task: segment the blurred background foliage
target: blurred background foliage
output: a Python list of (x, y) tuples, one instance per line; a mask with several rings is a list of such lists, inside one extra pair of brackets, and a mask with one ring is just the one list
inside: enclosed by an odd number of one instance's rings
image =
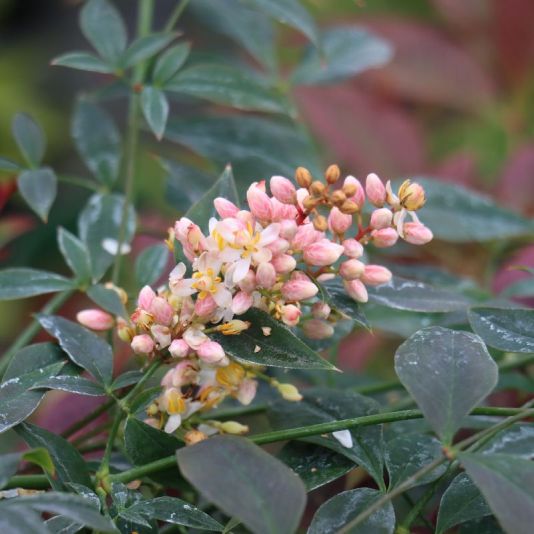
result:
[[(321, 166), (336, 161), (345, 173), (362, 178), (372, 170), (384, 178), (428, 176), (488, 193), (500, 204), (531, 217), (534, 211), (534, 36), (534, 2), (530, 0), (309, 0), (305, 2), (322, 28), (358, 24), (389, 40), (395, 53), (389, 64), (333, 85), (299, 86), (290, 96), (296, 110), (297, 133), (294, 142), (277, 139), (277, 129), (270, 132), (273, 148), (264, 142), (264, 156), (233, 161), (240, 186), (302, 164)], [(0, 154), (16, 158), (16, 148), (10, 132), (11, 117), (19, 110), (31, 113), (42, 125), (48, 136), (47, 163), (65, 175), (87, 175), (68, 135), (77, 93), (104, 88), (109, 76), (49, 66), (51, 59), (68, 50), (88, 48), (76, 24), (80, 5), (78, 0), (0, 0), (1, 79), (0, 84)], [(261, 133), (251, 114), (183, 98), (171, 102), (173, 121), (166, 134), (182, 144), (160, 143), (148, 132), (136, 163), (135, 201), (139, 217), (138, 234), (133, 244), (134, 255), (164, 237), (167, 228), (195, 197), (197, 184), (209, 181), (219, 173), (227, 155), (224, 150), (210, 161), (187, 149), (189, 135), (204, 140), (208, 128), (194, 122), (199, 110), (235, 115), (233, 132), (220, 134), (245, 146)], [(293, 67), (307, 38), (287, 26), (275, 26), (277, 68), (269, 57), (269, 46), (257, 28), (241, 27), (240, 38), (228, 39), (221, 16), (201, 19), (203, 0), (193, 0), (177, 27), (193, 45), (192, 59), (243, 65), (254, 78), (272, 81), (273, 68), (283, 75), (275, 79), (281, 93), (286, 92), (285, 75)], [(0, 186), (0, 256), (3, 266), (28, 266), (66, 272), (57, 252), (55, 229), (58, 224), (75, 231), (77, 217), (88, 197), (88, 191), (63, 183), (47, 224), (41, 224), (15, 193), (14, 176), (2, 175)], [(453, 244), (438, 241), (404, 261), (408, 264), (427, 263), (473, 279), (485, 289), (499, 292), (530, 274), (508, 268), (517, 264), (534, 266), (534, 247), (522, 239), (513, 243)], [(392, 372), (391, 357), (403, 334), (428, 324), (428, 317), (369, 309), (377, 324), (391, 324), (384, 332), (356, 332), (340, 343), (340, 366), (358, 371), (368, 366), (374, 376)], [(6, 346), (27, 321), (30, 311), (41, 306), (47, 297), (0, 304), (0, 346)], [(125, 100), (104, 93), (101, 97), (123, 131), (126, 112)], [(176, 1), (158, 0), (154, 26), (162, 28)], [(137, 2), (120, 0), (116, 2), (133, 34)], [(169, 176), (154, 156), (155, 152), (181, 164)], [(270, 149), (286, 157), (284, 169), (270, 168)], [(313, 150), (303, 157), (298, 137), (313, 136)], [(65, 313), (83, 308), (87, 303), (82, 296), (68, 303)], [(443, 276), (442, 283), (459, 287), (459, 279)], [(253, 56), (235, 43), (244, 38)], [(466, 290), (476, 291), (472, 281), (466, 280)], [(436, 270), (427, 275), (435, 280)], [(264, 66), (257, 60), (264, 54)], [(218, 152), (210, 145), (206, 152)]]

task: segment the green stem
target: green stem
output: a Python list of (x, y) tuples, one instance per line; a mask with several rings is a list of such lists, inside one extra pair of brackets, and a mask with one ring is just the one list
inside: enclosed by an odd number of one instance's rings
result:
[(11, 477), (7, 484), (3, 488), (4, 490), (17, 488), (21, 488), (41, 490), (47, 489), (51, 486), (48, 477), (45, 475), (37, 474), (39, 475), (18, 475)]
[(96, 436), (102, 433), (107, 430), (110, 424), (109, 421), (105, 421), (105, 422), (91, 429), (71, 442), (74, 446), (78, 447), (83, 444), (87, 440)]
[(87, 180), (75, 176), (67, 175), (58, 175), (57, 177), (59, 182), (65, 183), (90, 190), (96, 192), (101, 191), (102, 187)]
[(61, 434), (62, 437), (67, 438), (71, 436), (79, 430), (83, 428), (88, 424), (96, 419), (112, 407), (114, 403), (114, 399), (111, 399), (97, 407), (95, 410), (88, 414), (83, 418), (70, 426), (64, 431)]
[(169, 18), (164, 28), (163, 32), (170, 32), (174, 27), (185, 10), (190, 1), (191, 0), (181, 0), (174, 9)]
[[(37, 320), (33, 319), (31, 323), (27, 326), (15, 340), (4, 354), (2, 359), (0, 362), (0, 379), (3, 375), (11, 360), (18, 351), (29, 343), (38, 332), (40, 328), (40, 325)], [(53, 313), (59, 309), (75, 291), (69, 289), (56, 294), (42, 309), (40, 313), (48, 314)]]
[(161, 365), (162, 364), (161, 360), (153, 360), (150, 364), (142, 376), (131, 391), (121, 400), (120, 404), (127, 413), (129, 413), (129, 403), (137, 394), (143, 387)]
[[(105, 483), (106, 480), (109, 473), (109, 465), (116, 438), (124, 415), (122, 410), (118, 409), (113, 422), (107, 441), (104, 453), (96, 476), (97, 480), (101, 480)], [(104, 485), (104, 489), (108, 490)]]

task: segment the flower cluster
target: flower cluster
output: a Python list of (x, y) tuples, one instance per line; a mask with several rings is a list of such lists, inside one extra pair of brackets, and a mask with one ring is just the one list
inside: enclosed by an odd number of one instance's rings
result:
[[(432, 232), (420, 222), (415, 212), (425, 204), (425, 193), (420, 185), (406, 180), (395, 194), (389, 181), (386, 185), (374, 174), (369, 174), (364, 187), (353, 175), (341, 180), (339, 167), (332, 165), (325, 171), (325, 180), (315, 180), (306, 168), (298, 168), (295, 175), (297, 186), (287, 178), (273, 175), (269, 183), (270, 195), (265, 182), (252, 183), (247, 192), (248, 210), (241, 209), (227, 199), (215, 198), (214, 207), (220, 217), (210, 219), (207, 234), (193, 221), (185, 217), (178, 220), (171, 232), (170, 244), (178, 243), (190, 264), (180, 263), (170, 273), (168, 284), (157, 292), (146, 286), (140, 292), (136, 308), (129, 322), (118, 319), (119, 336), (130, 343), (134, 352), (152, 358), (158, 356), (173, 365), (162, 379), (163, 393), (148, 409), (150, 423), (172, 433), (194, 414), (217, 406), (224, 398), (231, 396), (243, 404), (251, 403), (256, 393), (258, 377), (265, 377), (287, 400), (300, 400), (300, 395), (293, 385), (280, 383), (263, 375), (258, 367), (242, 365), (230, 360), (220, 344), (210, 339), (209, 333), (217, 332), (227, 335), (238, 335), (250, 325), (239, 317), (252, 307), (259, 308), (291, 327), (299, 326), (308, 338), (321, 339), (333, 336), (335, 322), (341, 315), (318, 297), (319, 284), (339, 276), (348, 295), (358, 302), (367, 302), (367, 286), (386, 284), (393, 276), (384, 266), (364, 263), (364, 246), (391, 247), (400, 238), (417, 246), (432, 240)], [(245, 432), (247, 428), (234, 422), (221, 423), (213, 421), (199, 427), (203, 435), (212, 432)], [(96, 329), (109, 328), (109, 320), (95, 312), (92, 326), (85, 311), (78, 316), (79, 321)], [(372, 207), (370, 215), (365, 209), (366, 198)], [(198, 429), (189, 438), (198, 439)]]

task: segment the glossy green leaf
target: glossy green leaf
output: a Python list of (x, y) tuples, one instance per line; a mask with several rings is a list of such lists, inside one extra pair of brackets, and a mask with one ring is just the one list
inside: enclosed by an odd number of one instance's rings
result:
[(169, 113), (169, 103), (163, 91), (157, 88), (149, 86), (145, 86), (142, 91), (141, 96), (141, 104), (144, 116), (148, 124), (158, 140), (160, 140), (163, 136)]
[(60, 363), (64, 364), (67, 360), (67, 355), (54, 343), (44, 342), (46, 343), (38, 343), (25, 347), (17, 352), (11, 361), (4, 374), (3, 379), (5, 381), (33, 372), (39, 372), (41, 368), (54, 364)]
[(39, 532), (43, 532), (44, 526), (40, 516), (37, 512), (20, 507), (9, 507), (5, 505), (10, 501), (5, 501), (0, 504), (0, 531), (12, 534), (35, 534)]
[(288, 103), (283, 99), (282, 95), (278, 93), (266, 83), (246, 72), (235, 67), (215, 64), (203, 64), (190, 67), (183, 70), (165, 84), (165, 89), (168, 91), (186, 94), (191, 96), (205, 99), (211, 102), (230, 106), (238, 109), (282, 113), (288, 113), (289, 109)]
[(191, 51), (191, 45), (186, 42), (171, 47), (162, 54), (157, 60), (154, 67), (152, 78), (155, 85), (162, 86), (177, 73), (186, 61)]
[(392, 58), (393, 54), (392, 48), (387, 41), (365, 29), (352, 26), (341, 26), (325, 30), (320, 37), (320, 49), (310, 46), (306, 51), (299, 65), (293, 75), (293, 83), (311, 85), (337, 82), (355, 76), (366, 70), (383, 66)]
[(368, 328), (369, 324), (359, 304), (347, 294), (342, 282), (337, 276), (335, 279), (319, 284), (318, 283), (322, 295), (324, 299), (332, 308), (336, 309), (345, 315), (358, 325)]
[(469, 321), (473, 329), (484, 341), (488, 345), (503, 351), (519, 353), (534, 353), (534, 310), (530, 309), (506, 309), (486, 307), (479, 307), (469, 310)]
[(406, 279), (398, 277), (393, 277), (391, 281), (386, 284), (374, 287), (368, 287), (369, 301), (377, 304), (396, 309), (420, 312), (434, 313), (439, 312), (448, 312), (466, 309), (469, 305), (469, 301), (465, 296), (447, 289), (444, 289), (421, 282)]
[[(347, 390), (319, 388), (304, 391), (303, 400), (297, 403), (291, 403), (282, 399), (275, 402), (268, 413), (269, 419), (275, 429), (283, 429), (301, 427), (315, 424), (365, 416), (373, 415), (379, 412), (379, 404), (372, 399)], [(383, 466), (384, 446), (382, 425), (368, 426), (349, 430), (352, 441), (352, 447), (346, 447), (331, 435), (323, 435), (306, 438), (305, 441), (328, 448), (350, 459), (365, 469), (375, 480), (379, 485), (383, 485)]]
[(71, 494), (56, 492), (48, 492), (35, 495), (21, 497), (17, 499), (13, 499), (0, 504), (2, 511), (0, 515), (3, 515), (4, 507), (8, 507), (10, 511), (14, 509), (20, 509), (25, 510), (30, 509), (38, 511), (59, 514), (72, 519), (80, 524), (99, 531), (106, 532), (117, 532), (112, 522), (101, 514), (96, 508), (83, 497)]
[(63, 391), (90, 396), (105, 396), (106, 393), (102, 386), (81, 376), (63, 375), (48, 377), (36, 383), (31, 389), (38, 389), (43, 388)]
[(98, 57), (83, 51), (73, 51), (61, 55), (53, 59), (51, 63), (54, 66), (61, 66), (86, 71), (106, 74), (114, 72), (114, 68)]
[(112, 64), (116, 64), (119, 60), (126, 48), (127, 40), (126, 28), (123, 19), (119, 12), (109, 0), (89, 0), (82, 9), (80, 15), (80, 26), (84, 35), (103, 58)]
[(530, 534), (534, 522), (534, 465), (532, 461), (503, 454), (484, 454), (460, 453), (458, 457), (467, 473), (479, 488), (505, 531), (517, 534)]
[(128, 47), (121, 60), (121, 65), (125, 68), (131, 67), (153, 56), (162, 50), (176, 38), (177, 34), (163, 32), (144, 36), (137, 39)]
[(508, 454), (521, 457), (527, 459), (534, 459), (534, 425), (526, 423), (524, 424), (517, 424), (501, 431), (480, 449), (480, 453), (488, 454), (499, 453)]
[(118, 294), (114, 289), (108, 288), (101, 284), (97, 284), (90, 287), (87, 291), (88, 297), (100, 307), (114, 315), (126, 318), (128, 317), (124, 304)]
[(0, 300), (14, 300), (49, 293), (61, 291), (74, 288), (73, 282), (65, 277), (50, 272), (27, 268), (11, 268), (9, 269), (0, 270)]
[(289, 534), (295, 532), (303, 512), (306, 500), (306, 491), (301, 481), (287, 466), (246, 439), (232, 436), (216, 436), (190, 447), (185, 447), (177, 452), (178, 465), (185, 478), (209, 501), (213, 503), (228, 515), (238, 517), (247, 528), (258, 534)]
[(45, 135), (40, 126), (28, 115), (24, 113), (17, 113), (14, 117), (12, 123), (12, 132), (19, 149), (24, 158), (30, 167), (37, 167), (41, 164), (44, 154), (46, 146), (46, 140)]
[(18, 163), (17, 163), (7, 158), (1, 157), (0, 158), (0, 171), (13, 172), (17, 172), (23, 169), (22, 168)]
[(137, 383), (142, 376), (143, 376), (143, 372), (133, 370), (135, 371), (128, 371), (122, 374), (115, 378), (111, 385), (111, 390), (116, 390)]
[(469, 521), (461, 524), (458, 530), (458, 534), (471, 534), (475, 532), (478, 534), (505, 534), (503, 530), (494, 516), (487, 516), (482, 518)]
[(298, 30), (308, 37), (317, 47), (319, 44), (319, 38), (318, 31), (313, 18), (305, 7), (301, 4), (299, 0), (248, 0), (251, 4), (280, 22), (288, 25)]
[(395, 357), (395, 369), (399, 378), (419, 406), (430, 425), (443, 441), (449, 443), (460, 426), (465, 416), (487, 396), (491, 393), (497, 382), (498, 374), (497, 366), (479, 337), (470, 333), (451, 330), (439, 327), (430, 327), (414, 334), (398, 348)]
[(0, 455), (0, 489), (4, 487), (10, 478), (12, 476), (17, 472), (20, 462), (23, 461), (29, 462), (39, 466), (45, 471), (51, 474), (54, 474), (54, 466), (47, 450), (43, 448), (37, 448), (26, 451), (22, 453), (18, 452)]
[[(387, 443), (385, 459), (386, 465), (389, 475), (389, 489), (391, 490), (408, 479), (419, 470), (442, 456), (442, 448), (440, 442), (435, 438), (431, 436), (423, 434), (409, 434), (399, 436), (395, 438)], [(432, 482), (441, 476), (446, 471), (446, 466), (443, 464), (426, 475), (413, 482), (412, 487), (426, 484)]]
[(46, 223), (48, 219), (48, 214), (57, 194), (57, 178), (53, 170), (49, 168), (42, 168), (38, 169), (25, 171), (20, 174), (17, 179), (18, 190), (24, 199), (34, 212)]
[(0, 456), (0, 489), (4, 487), (10, 478), (17, 472), (18, 466), (20, 462), (21, 457), (20, 453), (11, 453), (9, 454), (4, 454)]
[(452, 242), (462, 242), (485, 241), (516, 238), (534, 235), (534, 223), (523, 217), (502, 207), (487, 196), (464, 188), (457, 184), (450, 184), (440, 181), (421, 178), (413, 178), (425, 188), (427, 201), (421, 212), (421, 217), (423, 221), (433, 232), (436, 238)]
[(238, 43), (250, 54), (262, 64), (270, 69), (274, 70), (276, 63), (274, 40), (274, 29), (270, 18), (263, 13), (239, 0), (195, 0), (188, 8), (203, 25), (207, 25), (211, 30), (228, 37)]
[[(123, 195), (113, 194), (106, 195), (94, 194), (89, 200), (86, 206), (80, 214), (78, 222), (80, 238), (86, 243), (91, 257), (93, 275), (96, 280), (100, 279), (112, 263), (115, 256), (106, 251), (103, 244), (107, 238), (118, 242), (121, 222), (123, 217), (124, 199)], [(136, 219), (134, 208), (130, 204), (126, 211), (127, 219), (125, 237), (123, 245), (131, 242), (135, 231)]]
[(58, 316), (40, 314), (38, 318), (41, 325), (50, 335), (57, 338), (61, 347), (69, 356), (73, 362), (85, 369), (99, 381), (104, 384), (111, 384), (113, 365), (113, 355), (111, 347), (102, 338), (78, 324)]
[(440, 503), (436, 529), (436, 534), (440, 534), (459, 524), (475, 519), (491, 515), (491, 511), (483, 496), (470, 478), (464, 473), (459, 474), (461, 475), (456, 476), (443, 494)]
[(277, 456), (280, 460), (294, 471), (305, 484), (307, 491), (311, 491), (320, 487), (344, 475), (356, 467), (355, 463), (344, 456), (326, 448), (307, 443), (293, 441), (286, 444)]
[(145, 248), (137, 258), (135, 265), (135, 273), (138, 286), (142, 287), (146, 285), (151, 285), (157, 282), (164, 272), (169, 260), (169, 249), (165, 243), (158, 243), (149, 247)]
[(48, 531), (52, 534), (75, 534), (81, 530), (84, 527), (69, 518), (59, 515), (57, 515), (45, 521), (45, 525)]
[(100, 182), (110, 186), (117, 180), (121, 158), (121, 138), (113, 120), (104, 109), (92, 102), (80, 100), (76, 105), (72, 119), (71, 128), (71, 134), (75, 142), (76, 147), (85, 164)]
[[(308, 534), (334, 534), (349, 523), (359, 514), (364, 511), (381, 497), (381, 492), (368, 488), (359, 488), (357, 489), (343, 492), (333, 497), (320, 506), (316, 513), (308, 530)], [(348, 530), (352, 534), (393, 534), (395, 527), (395, 512), (390, 501), (383, 507), (371, 514), (369, 518), (357, 526)]]
[[(277, 367), (297, 369), (326, 369), (331, 370), (336, 369), (331, 363), (325, 360), (293, 334), (290, 329), (265, 312), (256, 308), (252, 308), (246, 313), (240, 316), (241, 320), (250, 322), (250, 327), (238, 335), (230, 335), (216, 334), (211, 337), (221, 344), (228, 355), (240, 362)], [(262, 329), (266, 327), (271, 330), (267, 336)]]
[(60, 436), (37, 426), (25, 423), (23, 423), (16, 428), (17, 432), (28, 445), (32, 447), (44, 447), (49, 453), (55, 466), (56, 476), (52, 477), (48, 477), (53, 488), (57, 490), (64, 488), (67, 483), (74, 483), (81, 484), (88, 487), (92, 485), (90, 476), (85, 461), (79, 452), (67, 440)]
[(59, 226), (57, 234), (59, 248), (67, 264), (71, 270), (76, 276), (79, 281), (84, 282), (90, 281), (91, 277), (91, 264), (88, 250), (85, 244), (79, 239), (71, 233), (63, 228)]
[(191, 528), (212, 531), (223, 531), (223, 526), (212, 518), (207, 514), (196, 507), (180, 499), (171, 497), (164, 496), (149, 500), (142, 501), (131, 506), (128, 511), (147, 516), (149, 518), (173, 524), (186, 526)]

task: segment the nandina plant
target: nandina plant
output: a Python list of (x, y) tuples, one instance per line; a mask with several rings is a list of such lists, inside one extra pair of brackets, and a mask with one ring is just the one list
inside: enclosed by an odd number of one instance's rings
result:
[[(29, 447), (0, 456), (0, 524), (2, 532), (166, 532), (207, 531), (282, 534), (307, 530), (311, 534), (412, 532), (529, 532), (534, 521), (534, 437), (528, 368), (534, 353), (534, 313), (463, 278), (424, 263), (419, 250), (433, 249), (438, 241), (490, 243), (494, 263), (505, 248), (533, 236), (534, 224), (475, 193), (422, 178), (386, 182), (373, 173), (361, 181), (332, 164), (323, 170), (293, 101), (295, 86), (339, 81), (386, 62), (393, 54), (387, 42), (360, 28), (344, 26), (320, 31), (299, 1), (181, 0), (161, 31), (153, 31), (153, 0), (139, 0), (137, 34), (130, 42), (120, 12), (107, 0), (88, 0), (81, 9), (80, 28), (95, 52), (70, 52), (55, 59), (52, 64), (105, 75), (103, 86), (88, 91), (75, 107), (72, 125), (73, 142), (93, 178), (72, 177), (44, 166), (45, 134), (30, 116), (18, 113), (12, 122), (21, 160), (0, 159), (1, 168), (16, 179), (20, 195), (45, 224), (51, 209), (59, 210), (62, 196), (53, 209), (59, 181), (94, 191), (78, 217), (78, 231), (57, 228), (58, 249), (72, 275), (21, 267), (0, 270), (0, 299), (7, 301), (56, 292), (1, 358), (0, 432), (17, 436)], [(134, 269), (128, 268), (138, 220), (134, 193), (150, 177), (135, 170), (146, 144), (169, 178), (166, 194), (178, 213), (158, 242), (136, 254)], [(347, 337), (370, 329), (403, 338), (394, 355), (394, 378), (378, 380), (367, 373), (340, 372), (339, 348)], [(194, 24), (203, 24), (241, 45), (255, 62), (254, 68), (230, 57), (208, 64), (191, 52), (191, 44), (173, 29), (186, 9)], [(58, 434), (28, 420), (50, 390), (65, 392), (55, 411), (85, 395), (101, 399), (93, 411), (81, 414)], [(278, 19), (304, 34), (311, 42), (285, 79), (277, 65), (272, 30)], [(112, 97), (128, 96), (125, 145), (103, 102)], [(68, 318), (60, 309), (80, 292), (94, 303)], [(494, 406), (492, 392), (512, 388), (518, 392), (514, 406)], [(226, 106), (225, 114), (202, 115), (200, 101)], [(171, 119), (169, 97), (191, 110)], [(41, 328), (51, 336), (49, 341), (32, 343)], [(242, 30), (254, 22), (258, 36)], [(228, 107), (252, 113), (228, 113)], [(154, 148), (151, 131), (161, 143)], [(141, 143), (143, 124), (149, 132)]]

